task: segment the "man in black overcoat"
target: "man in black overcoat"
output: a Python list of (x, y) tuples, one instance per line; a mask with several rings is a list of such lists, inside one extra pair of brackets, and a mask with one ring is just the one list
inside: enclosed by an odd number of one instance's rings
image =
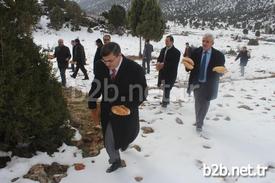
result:
[[(102, 57), (102, 61), (96, 63), (95, 76), (89, 94), (89, 100), (88, 105), (91, 110), (93, 120), (97, 119), (96, 113), (97, 103), (97, 99), (102, 95), (101, 106), (101, 123), (103, 134), (105, 147), (109, 157), (109, 163), (112, 164), (106, 171), (108, 173), (114, 171), (122, 166), (120, 157), (119, 148), (124, 152), (130, 143), (135, 140), (139, 132), (139, 112), (138, 107), (146, 98), (147, 93), (146, 90), (147, 87), (144, 70), (140, 65), (133, 61), (128, 59), (121, 54), (120, 46), (117, 43), (111, 42), (102, 47), (101, 53)], [(111, 106), (123, 105), (129, 109), (130, 109), (130, 114), (125, 116), (118, 116), (111, 112)]]
[(102, 39), (97, 39), (96, 42), (97, 49), (94, 57), (94, 60), (93, 65), (94, 63), (93, 67), (93, 71), (95, 74), (96, 66), (96, 62), (101, 61), (102, 58), (101, 53), (101, 49), (103, 45), (103, 44), (101, 40)]
[(159, 88), (163, 83), (163, 92), (162, 107), (167, 107), (167, 106), (170, 102), (170, 92), (172, 88), (173, 87), (177, 77), (178, 63), (179, 65), (180, 55), (180, 51), (173, 45), (174, 41), (173, 37), (170, 35), (166, 37), (165, 42), (166, 46), (162, 49), (159, 56), (157, 60), (157, 63), (162, 63), (164, 67), (159, 70), (158, 80), (157, 84)]
[(75, 39), (75, 42), (74, 55), (73, 59), (76, 63), (76, 68), (74, 72), (71, 76), (71, 77), (76, 78), (76, 77), (78, 73), (79, 69), (83, 72), (84, 76), (83, 80), (88, 80), (89, 78), (87, 72), (87, 71), (84, 66), (86, 64), (86, 60), (85, 51), (83, 45), (81, 44), (79, 39)]

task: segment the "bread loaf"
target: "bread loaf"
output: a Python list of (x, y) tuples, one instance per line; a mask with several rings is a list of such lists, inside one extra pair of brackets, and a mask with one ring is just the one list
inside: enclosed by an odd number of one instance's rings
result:
[(194, 62), (191, 58), (187, 57), (183, 57), (182, 62), (183, 63), (185, 62), (190, 63), (188, 64), (194, 66)]
[(113, 106), (111, 109), (112, 113), (113, 113), (120, 116), (126, 116), (130, 114), (130, 109), (126, 107), (123, 105), (116, 105), (118, 106)]
[(225, 67), (223, 66), (218, 66), (214, 67), (212, 71), (222, 74), (226, 73), (227, 71)]

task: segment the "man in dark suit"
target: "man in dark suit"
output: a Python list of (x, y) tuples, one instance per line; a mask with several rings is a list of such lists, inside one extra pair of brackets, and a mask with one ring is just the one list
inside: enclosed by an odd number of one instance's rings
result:
[[(204, 122), (204, 119), (208, 111), (210, 104), (210, 100), (216, 99), (218, 91), (219, 78), (221, 74), (214, 71), (213, 72), (213, 68), (219, 66), (224, 66), (225, 60), (224, 54), (212, 47), (214, 43), (214, 38), (212, 34), (205, 34), (202, 39), (202, 46), (194, 50), (191, 55), (191, 58), (194, 62), (194, 67), (191, 71), (189, 79), (188, 93), (190, 93), (193, 89), (195, 101), (196, 128), (196, 130), (201, 133)], [(191, 70), (185, 69), (189, 72)]]
[[(103, 134), (105, 147), (110, 159), (108, 163), (112, 164), (105, 172), (109, 173), (121, 167), (122, 167), (119, 150), (120, 148), (123, 152), (128, 146), (137, 136), (139, 132), (139, 112), (138, 107), (146, 98), (147, 93), (146, 89), (147, 87), (144, 70), (140, 65), (135, 62), (124, 57), (121, 53), (120, 47), (117, 43), (111, 42), (102, 47), (101, 56), (102, 54), (102, 61), (96, 63), (95, 76), (89, 94), (89, 100), (88, 104), (91, 111), (91, 115), (93, 120), (97, 125), (98, 121), (97, 106), (96, 102), (99, 97), (102, 96), (101, 107), (101, 123)], [(130, 114), (125, 116), (115, 115), (111, 109), (114, 106), (120, 106), (122, 105), (130, 110)]]
[(101, 49), (103, 45), (103, 44), (101, 40), (102, 39), (97, 39), (96, 42), (97, 49), (94, 57), (94, 60), (93, 65), (94, 63), (93, 67), (93, 71), (95, 74), (96, 67), (95, 69), (96, 66), (96, 62), (101, 61), (102, 58), (101, 53)]
[(186, 47), (184, 53), (184, 55), (182, 56), (186, 57), (190, 58), (190, 57), (192, 50), (188, 42), (186, 42)]
[(89, 80), (89, 78), (87, 72), (87, 71), (84, 66), (86, 61), (84, 60), (86, 60), (85, 51), (83, 45), (81, 44), (79, 39), (75, 39), (74, 57), (73, 60), (76, 61), (76, 68), (74, 72), (71, 76), (71, 77), (76, 78), (77, 74), (79, 70), (79, 69), (83, 72), (84, 76), (84, 79), (82, 80)]
[(164, 47), (161, 51), (159, 56), (157, 60), (157, 64), (162, 64), (160, 71), (159, 69), (158, 82), (158, 87), (160, 87), (162, 83), (163, 85), (163, 92), (162, 107), (167, 107), (167, 106), (170, 102), (170, 92), (172, 88), (173, 87), (177, 77), (178, 63), (179, 65), (180, 55), (180, 51), (176, 48), (173, 46), (174, 41), (173, 37), (170, 35), (166, 37), (165, 41), (166, 47)]

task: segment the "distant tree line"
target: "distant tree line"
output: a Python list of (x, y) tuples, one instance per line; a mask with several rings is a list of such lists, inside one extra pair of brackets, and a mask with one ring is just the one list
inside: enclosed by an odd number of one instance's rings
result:
[(85, 12), (84, 12), (76, 2), (68, 0), (44, 0), (44, 11), (43, 13), (49, 16), (50, 20), (49, 27), (54, 29), (57, 30), (61, 29), (64, 25), (64, 23), (66, 27), (70, 27), (71, 31), (76, 31), (81, 30), (80, 26), (83, 26), (91, 28), (97, 25), (96, 23), (88, 19)]

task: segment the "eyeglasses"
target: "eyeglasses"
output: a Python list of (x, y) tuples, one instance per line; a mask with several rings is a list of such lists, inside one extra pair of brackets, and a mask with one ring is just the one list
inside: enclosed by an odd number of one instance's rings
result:
[(102, 62), (106, 64), (107, 63), (111, 63), (115, 60), (114, 59), (110, 60), (107, 60), (101, 59)]

